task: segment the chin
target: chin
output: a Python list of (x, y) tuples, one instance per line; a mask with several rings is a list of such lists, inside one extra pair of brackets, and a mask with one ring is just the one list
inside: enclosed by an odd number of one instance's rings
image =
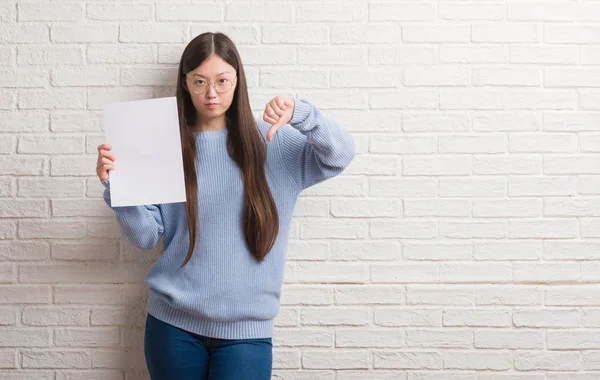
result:
[(221, 116), (225, 114), (225, 112), (221, 112), (220, 110), (206, 110), (201, 113), (204, 117), (209, 118), (216, 118)]

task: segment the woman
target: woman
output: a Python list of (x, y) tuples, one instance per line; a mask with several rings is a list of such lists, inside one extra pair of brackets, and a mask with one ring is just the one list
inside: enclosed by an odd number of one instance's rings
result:
[[(244, 70), (236, 46), (226, 35), (219, 33), (203, 33), (188, 43), (181, 56), (176, 89), (186, 189), (186, 202), (143, 206), (113, 207), (120, 232), (130, 243), (142, 249), (151, 249), (164, 237), (163, 254), (148, 272), (145, 283), (149, 286), (148, 309), (144, 343), (146, 360), (151, 377), (156, 380), (213, 380), (270, 379), (272, 364), (272, 343), (273, 321), (278, 313), (290, 223), (298, 195), (305, 189), (341, 173), (354, 158), (355, 146), (352, 136), (323, 116), (317, 108), (307, 101), (277, 96), (267, 103), (261, 120), (255, 119), (251, 110)], [(115, 158), (107, 144), (99, 147), (97, 173), (105, 188), (104, 199), (110, 207), (109, 170), (115, 170)]]

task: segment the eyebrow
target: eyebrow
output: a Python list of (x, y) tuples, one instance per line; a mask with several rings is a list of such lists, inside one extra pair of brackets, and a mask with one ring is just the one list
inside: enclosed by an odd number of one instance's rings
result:
[[(230, 72), (226, 71), (227, 72), (222, 72), (216, 75), (217, 76), (219, 76), (223, 74), (231, 74)], [(204, 76), (200, 74), (194, 73), (193, 76), (197, 76), (204, 77)]]

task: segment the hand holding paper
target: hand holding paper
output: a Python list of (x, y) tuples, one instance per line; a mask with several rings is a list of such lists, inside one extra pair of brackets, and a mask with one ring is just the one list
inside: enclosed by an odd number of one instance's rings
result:
[(96, 171), (98, 176), (101, 181), (109, 179), (109, 171), (115, 168), (114, 162), (116, 159), (113, 154), (109, 152), (112, 148), (109, 144), (102, 144), (97, 147), (98, 151), (98, 155), (97, 166)]

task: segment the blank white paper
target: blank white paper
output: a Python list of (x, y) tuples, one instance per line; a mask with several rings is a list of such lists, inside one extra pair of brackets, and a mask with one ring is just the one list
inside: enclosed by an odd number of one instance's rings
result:
[(115, 169), (109, 171), (111, 206), (115, 207), (182, 202), (186, 201), (185, 185), (177, 106), (175, 97), (122, 102), (104, 105), (104, 127), (107, 143), (113, 147), (111, 151), (115, 157)]

